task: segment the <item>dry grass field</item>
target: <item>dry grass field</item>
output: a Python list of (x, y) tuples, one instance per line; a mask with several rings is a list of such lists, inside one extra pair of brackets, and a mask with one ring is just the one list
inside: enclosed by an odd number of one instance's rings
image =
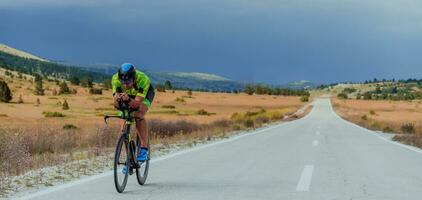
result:
[(344, 118), (352, 122), (373, 130), (382, 131), (388, 133), (399, 133), (393, 139), (415, 146), (422, 147), (422, 105), (420, 101), (381, 101), (359, 100), (340, 100), (336, 98), (332, 98), (333, 105), (337, 113)]
[[(82, 131), (87, 132), (93, 131), (96, 126), (104, 124), (102, 118), (106, 114), (116, 114), (117, 112), (112, 105), (112, 97), (111, 90), (103, 91), (103, 95), (91, 95), (87, 93), (85, 88), (68, 84), (70, 88), (78, 90), (76, 95), (52, 95), (52, 89), (59, 90), (59, 86), (52, 82), (44, 82), (44, 86), (46, 95), (42, 96), (36, 96), (32, 94), (33, 85), (29, 82), (22, 83), (22, 81), (11, 80), (7, 80), (13, 93), (13, 99), (11, 103), (0, 103), (0, 126), (10, 128), (31, 128), (35, 126), (46, 125), (57, 128), (61, 128), (66, 124), (73, 124)], [(148, 113), (148, 119), (155, 119), (169, 121), (185, 120), (191, 122), (202, 124), (208, 124), (221, 119), (230, 119), (234, 112), (240, 113), (262, 109), (270, 111), (293, 112), (304, 104), (300, 102), (299, 97), (290, 97), (259, 95), (235, 94), (217, 93), (195, 92), (190, 96), (184, 91), (157, 92), (152, 107)], [(65, 117), (57, 118), (48, 118), (44, 117), (43, 112), (59, 112), (65, 115)], [(70, 110), (63, 110), (62, 105), (65, 99), (69, 103)], [(21, 95), (23, 103), (16, 103)], [(37, 104), (37, 99), (39, 99), (40, 104)]]
[[(112, 153), (118, 134), (117, 120), (112, 121), (107, 127), (103, 121), (103, 115), (108, 114), (116, 114), (117, 112), (112, 105), (112, 95), (110, 90), (103, 90), (103, 95), (92, 95), (87, 92), (87, 88), (72, 85), (67, 83), (71, 90), (76, 90), (77, 94), (65, 95), (53, 95), (54, 91), (59, 91), (59, 86), (54, 82), (43, 81), (45, 92), (44, 96), (34, 96), (34, 84), (29, 80), (33, 78), (24, 74), (26, 80), (5, 76), (4, 71), (0, 70), (0, 78), (6, 81), (13, 94), (13, 100), (9, 103), (0, 103), (0, 158), (2, 162), (1, 166), (3, 170), (1, 176), (12, 176), (21, 174), (33, 169), (37, 169), (47, 166), (59, 165), (68, 162)], [(147, 115), (153, 152), (155, 148), (166, 148), (175, 143), (192, 143), (217, 138), (226, 137), (236, 131), (256, 128), (268, 123), (282, 120), (296, 111), (305, 104), (297, 97), (197, 92), (189, 95), (187, 91), (168, 91), (166, 92), (157, 92), (152, 106)], [(58, 112), (64, 115), (63, 117), (48, 117), (42, 114), (46, 112)], [(69, 103), (69, 110), (63, 110), (62, 105), (65, 100)], [(84, 156), (74, 156), (76, 152), (89, 152)], [(98, 84), (93, 87), (100, 88)]]

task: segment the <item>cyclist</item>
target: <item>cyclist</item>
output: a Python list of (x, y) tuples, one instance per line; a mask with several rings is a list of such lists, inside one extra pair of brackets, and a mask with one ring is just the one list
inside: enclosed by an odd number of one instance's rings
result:
[[(117, 73), (112, 76), (112, 89), (114, 100), (114, 106), (118, 109), (120, 109), (120, 103), (123, 102), (127, 103), (132, 110), (135, 111), (134, 115), (141, 119), (136, 119), (136, 127), (140, 140), (141, 140), (139, 150), (137, 157), (137, 161), (143, 162), (147, 159), (149, 152), (148, 147), (148, 143), (147, 124), (145, 118), (146, 113), (150, 107), (155, 95), (154, 87), (151, 85), (149, 77), (141, 71), (136, 70), (134, 65), (130, 63), (123, 63), (119, 69)], [(124, 124), (123, 120), (121, 124), (121, 128), (123, 131)]]

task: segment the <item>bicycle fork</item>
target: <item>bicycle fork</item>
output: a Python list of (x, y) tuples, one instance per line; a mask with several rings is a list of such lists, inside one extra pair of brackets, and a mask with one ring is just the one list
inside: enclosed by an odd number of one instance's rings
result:
[(140, 167), (141, 166), (137, 163), (136, 158), (137, 153), (136, 152), (136, 145), (130, 133), (130, 124), (126, 124), (125, 131), (126, 132), (127, 148), (129, 154), (128, 163), (129, 173), (131, 176), (134, 172), (132, 170)]

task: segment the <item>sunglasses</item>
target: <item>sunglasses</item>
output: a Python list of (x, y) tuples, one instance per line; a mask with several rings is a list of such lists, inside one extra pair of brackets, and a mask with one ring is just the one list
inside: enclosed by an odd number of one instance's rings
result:
[(120, 80), (123, 84), (127, 85), (133, 83), (133, 79), (129, 79), (131, 80)]

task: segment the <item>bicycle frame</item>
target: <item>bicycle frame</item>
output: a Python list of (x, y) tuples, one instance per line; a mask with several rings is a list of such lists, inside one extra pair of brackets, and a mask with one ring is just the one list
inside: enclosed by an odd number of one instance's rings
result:
[[(145, 183), (148, 172), (149, 160), (149, 153), (148, 158), (145, 162), (137, 162), (136, 158), (137, 152), (137, 147), (141, 141), (139, 140), (141, 139), (137, 133), (135, 141), (130, 131), (131, 129), (131, 125), (135, 123), (139, 120), (140, 121), (145, 120), (140, 118), (133, 115), (133, 112), (128, 105), (124, 103), (120, 103), (120, 107), (121, 115), (108, 115), (104, 116), (104, 121), (107, 125), (107, 120), (110, 118), (116, 118), (123, 119), (124, 123), (121, 132), (122, 130), (116, 149), (115, 153), (114, 170), (114, 180), (116, 189), (119, 193), (123, 192), (127, 182), (127, 176), (133, 174), (135, 169), (138, 183), (142, 185)], [(124, 172), (125, 176), (122, 184), (119, 183), (117, 176), (118, 172), (116, 171), (121, 164), (126, 165), (127, 172)], [(122, 148), (126, 148), (127, 156), (124, 163), (119, 162), (120, 154)]]
[[(135, 123), (135, 120), (144, 120), (140, 118), (132, 115), (134, 111), (130, 110), (128, 105), (124, 104), (120, 106), (124, 109), (121, 109), (122, 115), (108, 115), (104, 116), (104, 120), (107, 125), (107, 120), (110, 118), (117, 118), (125, 120), (124, 129), (123, 127), (122, 133), (124, 136), (127, 144), (126, 148), (130, 154), (129, 156), (130, 158), (131, 165), (135, 165), (132, 167), (139, 167), (139, 165), (136, 161), (135, 158), (136, 152), (134, 151), (136, 147), (132, 142), (133, 141), (132, 137), (130, 133), (131, 125)], [(136, 138), (136, 142), (140, 142), (138, 135)]]

